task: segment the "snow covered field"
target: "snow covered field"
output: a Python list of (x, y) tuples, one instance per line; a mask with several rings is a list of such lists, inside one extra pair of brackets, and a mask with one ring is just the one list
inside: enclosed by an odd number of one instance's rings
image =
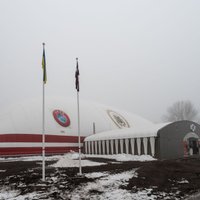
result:
[[(94, 163), (90, 161), (86, 160), (83, 159), (88, 158), (93, 158), (91, 157), (99, 158), (114, 159), (117, 161), (148, 161), (157, 160), (152, 157), (148, 155), (142, 155), (140, 156), (127, 154), (107, 155), (92, 155), (82, 154), (81, 156), (82, 162), (82, 166), (90, 166), (94, 165)], [(56, 163), (55, 167), (78, 167), (79, 165), (79, 160), (78, 162), (79, 154), (75, 152), (71, 152), (64, 155), (57, 155), (44, 157), (46, 161), (54, 160), (58, 160), (57, 165)], [(0, 158), (0, 162), (21, 161), (40, 161), (42, 160), (42, 156), (27, 156), (23, 157), (14, 157)], [(99, 165), (104, 164), (106, 163), (96, 163), (96, 165)]]
[[(118, 187), (121, 185), (126, 185), (128, 180), (133, 176), (137, 176), (134, 169), (130, 171), (124, 172), (111, 175), (108, 173), (89, 173), (85, 175), (88, 177), (97, 178), (98, 176), (98, 180), (92, 183), (85, 184), (84, 187), (79, 187), (70, 195), (70, 199), (75, 200), (83, 198), (88, 199), (96, 200), (97, 199), (102, 200), (106, 199), (115, 200), (120, 200), (124, 199), (129, 200), (135, 199), (144, 200), (149, 199), (153, 199), (157, 196), (153, 196), (149, 197), (148, 196), (149, 189), (134, 194)], [(93, 195), (91, 191), (96, 191)]]
[[(109, 164), (107, 162), (103, 162), (103, 159), (111, 159), (109, 163), (119, 163), (127, 161), (137, 161), (141, 162), (148, 161), (154, 161), (155, 159), (150, 156), (137, 156), (121, 154), (118, 155), (108, 155), (104, 156), (88, 155), (82, 155), (81, 162), (82, 167), (88, 166), (95, 167), (96, 171), (88, 172), (90, 171), (84, 172), (84, 179), (85, 181), (77, 179), (71, 180), (72, 182), (77, 181), (76, 187), (72, 186), (70, 187), (69, 177), (62, 172), (62, 177), (57, 175), (61, 172), (53, 174), (53, 177), (50, 173), (44, 184), (41, 180), (28, 185), (23, 181), (9, 185), (0, 186), (0, 200), (27, 200), (46, 199), (51, 200), (55, 199), (72, 200), (86, 199), (97, 200), (102, 200), (106, 199), (111, 200), (119, 200), (123, 199), (130, 200), (143, 200), (166, 199), (182, 199), (182, 197), (178, 195), (179, 191), (175, 194), (162, 192), (156, 193), (152, 192), (153, 188), (145, 188), (130, 190), (125, 189), (128, 184), (130, 179), (134, 178), (138, 178), (137, 168), (132, 168), (128, 170), (119, 170), (105, 171), (97, 170)], [(64, 155), (52, 156), (46, 157), (46, 161), (54, 161), (54, 164), (49, 165), (50, 168), (55, 170), (58, 169), (74, 168), (79, 166), (79, 157), (77, 153), (72, 152)], [(30, 157), (8, 158), (1, 158), (0, 163), (12, 162), (14, 163), (18, 161), (28, 162), (33, 161), (41, 163), (42, 157), (40, 156), (34, 156)], [(20, 189), (25, 188), (45, 188), (40, 190), (31, 190), (23, 194), (24, 193)], [(189, 180), (184, 179), (181, 180), (176, 182), (179, 184), (189, 184)], [(104, 158), (99, 162), (88, 160), (94, 157), (97, 158)], [(1, 169), (0, 174), (6, 172), (7, 169)], [(17, 179), (24, 180), (22, 176)], [(16, 184), (19, 184), (13, 189)], [(34, 175), (35, 171), (31, 173)], [(29, 169), (30, 172), (33, 169)]]
[[(119, 185), (126, 184), (126, 181), (134, 175), (136, 177), (135, 170), (131, 170), (133, 171), (124, 172), (112, 175), (109, 174), (109, 172), (101, 172), (89, 173), (83, 174), (88, 178), (99, 178), (94, 182), (90, 182), (82, 185), (76, 188), (73, 193), (69, 194), (67, 198), (74, 200), (83, 198), (86, 199), (111, 199), (115, 200), (120, 199), (118, 200), (125, 199), (153, 199), (147, 197), (148, 190), (139, 192), (140, 193), (134, 195), (130, 193), (125, 190), (119, 188)], [(69, 153), (64, 155), (52, 156), (46, 157), (46, 161), (57, 160), (57, 162), (51, 166), (56, 167), (79, 167), (78, 153)], [(34, 192), (29, 194), (21, 195), (20, 196), (19, 191), (15, 190), (11, 190), (7, 187), (5, 187), (0, 189), (0, 200), (28, 200), (40, 198), (41, 200), (41, 195), (45, 194), (38, 194)], [(155, 160), (149, 156), (136, 156), (121, 154), (122, 155), (104, 156), (97, 156), (99, 157), (109, 159), (114, 159), (117, 161), (128, 161), (132, 160), (134, 161), (138, 161)], [(8, 158), (0, 158), (0, 162), (23, 161), (38, 161), (42, 160), (42, 156), (34, 156), (30, 157)], [(104, 165), (107, 163), (102, 163), (94, 162), (84, 159), (90, 157), (95, 157), (91, 155), (82, 155), (82, 159), (81, 164), (83, 166), (93, 166)], [(91, 191), (98, 191), (98, 194), (91, 194)]]

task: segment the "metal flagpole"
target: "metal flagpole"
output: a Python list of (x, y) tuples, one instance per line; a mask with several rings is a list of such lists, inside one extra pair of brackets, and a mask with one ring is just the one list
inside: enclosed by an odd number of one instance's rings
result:
[(46, 73), (46, 66), (45, 49), (45, 43), (43, 43), (43, 55), (42, 60), (43, 76), (43, 102), (42, 107), (43, 105), (42, 112), (42, 181), (45, 181), (45, 84), (47, 80)]
[(79, 102), (79, 93), (77, 90), (77, 106), (78, 114), (77, 112), (78, 116), (78, 136), (79, 150), (79, 175), (82, 175), (81, 158), (81, 148), (80, 133), (80, 117)]
[(44, 86), (45, 84), (43, 83), (43, 117), (42, 132), (42, 159), (43, 157), (42, 164), (42, 180), (45, 181), (45, 86)]
[(77, 92), (77, 106), (78, 122), (78, 141), (79, 157), (79, 175), (82, 175), (81, 159), (81, 148), (80, 133), (80, 116), (79, 101), (79, 75), (78, 62), (78, 58), (76, 58), (76, 70), (75, 74), (76, 82), (75, 81)]

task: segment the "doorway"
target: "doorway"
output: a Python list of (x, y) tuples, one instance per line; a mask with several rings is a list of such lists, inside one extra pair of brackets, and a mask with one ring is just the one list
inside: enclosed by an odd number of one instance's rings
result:
[(184, 156), (186, 156), (199, 155), (200, 153), (200, 147), (199, 143), (200, 145), (199, 140), (200, 142), (198, 135), (192, 132), (187, 134), (186, 134), (183, 140)]
[(194, 155), (199, 154), (199, 152), (198, 139), (196, 138), (190, 138), (188, 139), (189, 143), (189, 147), (190, 155)]

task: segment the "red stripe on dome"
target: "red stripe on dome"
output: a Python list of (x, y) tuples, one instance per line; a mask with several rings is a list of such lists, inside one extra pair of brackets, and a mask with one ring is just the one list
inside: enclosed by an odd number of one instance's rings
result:
[[(0, 148), (0, 155), (8, 156), (12, 156), (29, 155), (42, 155), (42, 148), (40, 147), (22, 147), (12, 148), (8, 147), (10, 148)], [(78, 147), (46, 147), (45, 150), (45, 154), (59, 154), (66, 153), (71, 151), (75, 151), (78, 152)]]
[[(42, 135), (38, 134), (0, 134), (0, 142), (35, 142), (42, 142)], [(46, 133), (45, 138), (45, 142), (54, 143), (77, 143), (78, 141), (78, 136), (70, 136), (52, 135), (47, 135)], [(82, 143), (85, 137), (81, 137), (81, 141)]]

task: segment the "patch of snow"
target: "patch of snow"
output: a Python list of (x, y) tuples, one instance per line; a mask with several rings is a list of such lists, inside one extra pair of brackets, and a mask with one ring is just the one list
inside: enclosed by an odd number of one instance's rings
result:
[[(43, 159), (42, 156), (25, 156), (23, 157), (10, 157), (0, 158), (0, 162), (8, 162), (23, 161), (39, 161)], [(46, 156), (45, 159), (47, 161), (57, 160), (61, 157), (63, 156), (61, 155), (55, 155), (51, 156)]]
[(199, 200), (200, 198), (200, 192), (198, 192), (196, 193), (191, 195), (185, 198), (185, 200)]
[[(95, 155), (85, 154), (81, 154), (81, 160), (82, 158), (81, 164), (84, 166), (90, 166), (101, 165), (105, 163), (90, 162), (92, 161), (83, 160), (86, 158), (94, 158), (92, 157), (99, 158), (114, 159), (117, 161), (151, 161), (156, 160), (156, 159), (149, 155), (143, 155), (137, 156), (139, 155), (124, 154), (104, 155)], [(79, 154), (75, 152), (71, 151), (72, 152), (63, 155), (59, 155), (47, 156), (45, 158), (46, 161), (54, 161), (58, 160), (60, 164), (55, 165), (55, 167), (75, 167), (79, 166), (77, 164), (79, 158)], [(26, 156), (24, 157), (16, 157), (0, 158), (0, 162), (6, 162), (25, 161), (40, 161), (43, 159), (42, 156)], [(68, 163), (70, 164), (65, 163), (69, 161), (69, 160), (72, 161), (73, 159), (73, 162)], [(64, 160), (66, 159), (66, 162)]]
[(177, 183), (184, 184), (185, 183), (189, 183), (189, 181), (183, 178), (182, 179), (181, 181), (177, 181)]
[(39, 197), (39, 195), (35, 193), (28, 193), (30, 194), (20, 195), (16, 197), (12, 198), (8, 199), (10, 200), (27, 200), (38, 199)]
[(105, 176), (107, 176), (109, 174), (105, 172), (94, 172), (92, 173), (91, 173), (84, 175), (88, 178), (99, 178)]
[(4, 188), (0, 190), (0, 200), (3, 200), (12, 199), (19, 195), (19, 192), (17, 191), (13, 191), (7, 188)]
[(25, 200), (40, 199), (41, 195), (42, 194), (37, 194), (36, 192), (30, 193), (24, 195), (20, 195), (20, 192), (16, 190), (10, 190), (10, 188), (5, 188), (7, 187), (3, 188), (0, 191), (0, 200)]
[[(108, 155), (91, 155), (85, 154), (87, 155), (81, 154), (81, 166), (96, 166), (106, 164), (104, 163), (93, 162), (85, 159), (90, 158), (99, 158), (114, 159), (117, 161), (149, 161), (156, 160), (156, 159), (149, 155), (140, 155), (142, 156), (127, 154)], [(59, 160), (54, 164), (51, 166), (56, 167), (79, 167), (79, 154), (75, 152), (71, 152), (59, 157)]]
[[(60, 158), (57, 162), (58, 163), (56, 163), (51, 166), (56, 167), (79, 167), (79, 154), (74, 152), (73, 152), (65, 154), (61, 157)], [(93, 166), (104, 165), (105, 163), (92, 162), (92, 161), (85, 160), (81, 160), (81, 166)], [(83, 154), (81, 159), (85, 158)]]
[(86, 199), (97, 200), (95, 199), (102, 200), (106, 199), (113, 200), (119, 200), (123, 199), (130, 200), (134, 199), (149, 200), (154, 199), (157, 197), (153, 195), (152, 196), (148, 197), (149, 190), (144, 190), (137, 193), (133, 193), (130, 191), (125, 190), (120, 188), (120, 186), (125, 185), (126, 185), (128, 180), (132, 177), (135, 176), (135, 170), (130, 170), (132, 171), (129, 171), (112, 175), (110, 175), (107, 173), (89, 173), (84, 175), (89, 178), (89, 177), (98, 178), (95, 182), (91, 182), (83, 185), (74, 190), (72, 194), (68, 197), (73, 200), (84, 198), (82, 199)]
[(106, 155), (94, 155), (86, 154), (85, 157), (91, 158), (95, 157), (96, 158), (100, 158), (115, 159), (117, 161), (142, 161), (140, 162), (145, 161), (152, 161), (156, 160), (156, 159), (149, 155), (142, 155), (138, 156), (140, 155), (123, 154)]

